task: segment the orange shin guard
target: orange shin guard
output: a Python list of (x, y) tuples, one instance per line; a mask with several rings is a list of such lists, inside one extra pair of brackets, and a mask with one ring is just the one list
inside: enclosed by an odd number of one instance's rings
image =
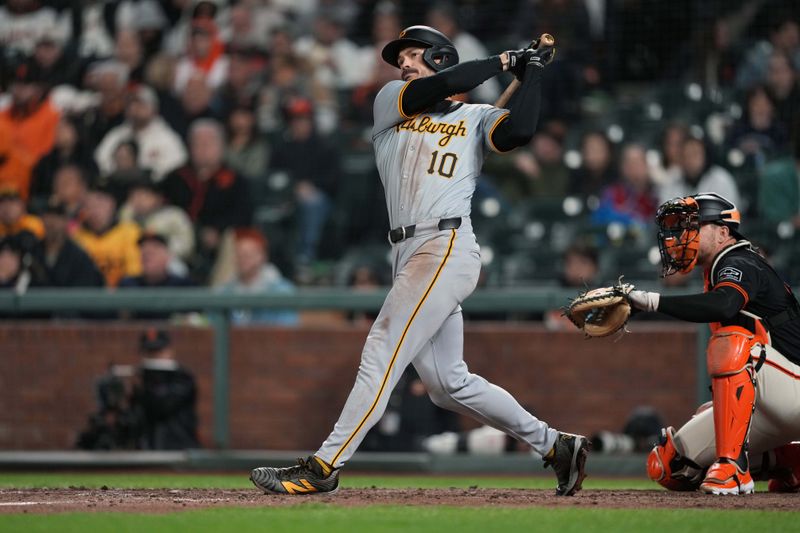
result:
[(662, 430), (662, 439), (660, 444), (656, 445), (650, 453), (647, 460), (647, 470), (649, 478), (670, 490), (677, 491), (693, 491), (697, 489), (700, 483), (702, 470), (699, 466), (684, 458), (677, 451), (674, 440), (674, 430), (671, 426)]
[[(746, 442), (755, 402), (755, 384), (753, 370), (750, 360), (750, 352), (756, 341), (754, 335), (745, 329), (737, 326), (727, 326), (718, 329), (711, 338), (707, 351), (707, 364), (712, 383), (716, 452), (717, 458), (727, 458), (733, 461), (741, 460), (744, 456)], [(746, 459), (739, 465), (747, 469)]]

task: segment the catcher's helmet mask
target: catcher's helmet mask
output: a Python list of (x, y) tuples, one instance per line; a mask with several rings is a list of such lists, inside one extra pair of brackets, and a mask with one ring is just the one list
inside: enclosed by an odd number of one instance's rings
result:
[(662, 278), (678, 272), (689, 273), (697, 263), (700, 240), (700, 226), (706, 224), (714, 224), (728, 227), (732, 236), (738, 240), (743, 238), (738, 230), (741, 219), (741, 214), (733, 203), (717, 193), (701, 193), (686, 197), (673, 199), (661, 205), (656, 213), (656, 220), (659, 229), (658, 240), (662, 263)]
[(423, 55), (423, 60), (435, 73), (459, 63), (458, 53), (451, 41), (442, 33), (428, 26), (417, 25), (405, 29), (400, 33), (399, 38), (388, 43), (383, 49), (381, 54), (384, 61), (398, 68), (398, 56), (401, 50), (408, 47), (418, 47), (425, 48)]

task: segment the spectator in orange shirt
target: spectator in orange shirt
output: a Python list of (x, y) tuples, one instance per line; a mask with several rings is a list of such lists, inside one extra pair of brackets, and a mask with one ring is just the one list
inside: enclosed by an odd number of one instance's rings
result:
[(138, 276), (141, 272), (141, 263), (139, 247), (137, 243), (140, 236), (140, 230), (136, 224), (128, 222), (118, 222), (116, 215), (117, 202), (113, 193), (106, 185), (94, 186), (87, 196), (83, 211), (85, 217), (83, 223), (73, 236), (76, 242), (81, 245), (94, 261), (104, 276), (108, 287), (116, 287), (122, 278), (128, 276)]
[(31, 172), (37, 161), (53, 148), (56, 127), (60, 118), (60, 113), (50, 102), (47, 96), (47, 88), (39, 68), (31, 60), (18, 65), (10, 88), (11, 98), (11, 105), (0, 112), (0, 153), (7, 158), (0, 163), (0, 183), (7, 183), (16, 186), (22, 198), (27, 200)]
[(40, 218), (33, 215), (27, 214), (25, 204), (20, 195), (18, 190), (12, 187), (4, 186), (0, 190), (0, 238), (14, 236), (18, 236), (24, 233), (28, 233), (37, 240), (41, 240), (44, 236), (44, 227)]

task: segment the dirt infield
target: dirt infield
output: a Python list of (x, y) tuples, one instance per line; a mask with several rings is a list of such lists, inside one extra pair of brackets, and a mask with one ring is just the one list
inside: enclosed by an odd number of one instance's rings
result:
[(76, 487), (67, 489), (0, 489), (0, 514), (23, 513), (104, 512), (165, 513), (187, 510), (220, 507), (275, 507), (321, 503), (339, 506), (390, 505), (440, 505), (474, 507), (488, 506), (521, 507), (535, 506), (543, 507), (634, 508), (724, 509), (794, 511), (798, 509), (797, 495), (759, 493), (747, 496), (710, 496), (698, 493), (671, 493), (653, 490), (585, 490), (573, 498), (556, 497), (551, 490), (515, 489), (341, 489), (336, 495), (320, 496), (282, 496), (264, 495), (255, 490), (183, 489), (179, 490), (157, 489), (90, 489)]

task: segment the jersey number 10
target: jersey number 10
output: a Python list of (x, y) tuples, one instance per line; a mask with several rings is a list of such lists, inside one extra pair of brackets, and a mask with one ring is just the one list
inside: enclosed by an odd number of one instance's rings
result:
[(433, 151), (430, 165), (427, 171), (428, 174), (432, 174), (436, 171), (441, 177), (450, 178), (454, 175), (454, 169), (458, 158), (456, 154), (452, 153), (444, 153), (438, 161), (438, 170), (437, 167), (437, 161), (439, 153), (438, 151)]

